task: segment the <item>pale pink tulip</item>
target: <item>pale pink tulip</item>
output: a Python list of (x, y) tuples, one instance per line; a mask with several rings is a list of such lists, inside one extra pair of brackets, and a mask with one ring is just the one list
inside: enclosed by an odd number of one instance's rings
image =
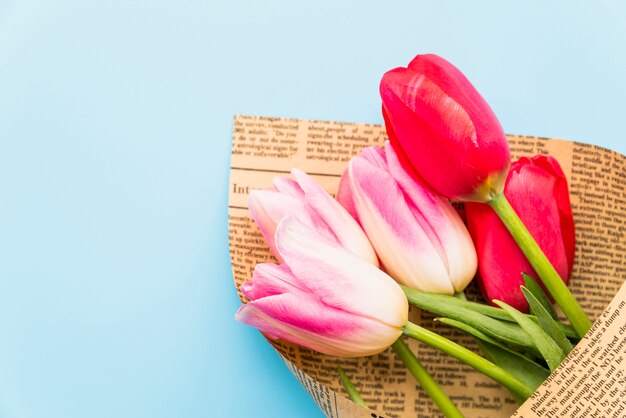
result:
[(266, 242), (279, 261), (284, 261), (276, 248), (274, 237), (277, 226), (283, 217), (290, 215), (297, 216), (300, 221), (322, 234), (336, 241), (343, 247), (378, 267), (378, 260), (374, 251), (366, 236), (359, 226), (346, 210), (311, 178), (305, 172), (293, 168), (292, 173), (296, 180), (286, 177), (277, 177), (274, 181), (273, 187), (269, 189), (255, 190), (250, 193), (248, 202), (251, 215), (261, 232)]
[(358, 156), (352, 159), (342, 178), (337, 199), (359, 222), (373, 246), (385, 270), (400, 283), (423, 291), (450, 294), (463, 290), (475, 275), (477, 263), (476, 253), (469, 233), (455, 210), (447, 200), (416, 180), (403, 169), (391, 145), (388, 141), (384, 148), (368, 147)]
[(237, 320), (257, 328), (270, 337), (283, 339), (329, 355), (344, 357), (368, 356), (383, 351), (399, 338), (408, 319), (408, 302), (401, 288), (388, 275), (342, 246), (334, 240), (305, 224), (293, 216), (286, 216), (277, 227), (275, 242), (277, 250), (287, 264), (278, 265), (266, 263), (257, 265), (253, 276), (253, 280), (241, 286), (241, 291), (251, 300), (240, 308), (236, 316)]

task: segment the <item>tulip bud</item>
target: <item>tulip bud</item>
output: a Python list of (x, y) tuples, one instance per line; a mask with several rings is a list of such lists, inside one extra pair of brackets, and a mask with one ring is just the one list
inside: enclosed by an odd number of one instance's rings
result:
[(406, 68), (396, 68), (384, 74), (379, 88), (383, 103), (383, 114), (389, 138), (399, 154), (403, 165), (411, 165), (420, 177), (437, 192), (451, 199), (486, 202), (501, 191), (510, 163), (508, 142), (501, 126), (492, 110), (464, 75), (449, 62), (436, 55), (417, 55)]
[(257, 265), (253, 276), (253, 280), (241, 286), (241, 291), (251, 300), (239, 309), (236, 315), (237, 320), (257, 328), (272, 338), (280, 338), (329, 355), (344, 357), (366, 356), (382, 352), (399, 338), (408, 319), (408, 302), (401, 288), (387, 275), (376, 267), (347, 250), (334, 240), (303, 223), (294, 216), (287, 216), (280, 222), (276, 232), (276, 247), (285, 264), (277, 265), (267, 263)]
[[(513, 208), (565, 283), (569, 280), (573, 267), (575, 247), (574, 225), (566, 178), (556, 159), (548, 156), (538, 155), (531, 158), (523, 158), (513, 163), (505, 185), (504, 193)], [(524, 283), (521, 273), (526, 273), (537, 278), (536, 273), (498, 216), (489, 206), (475, 203), (466, 203), (466, 211), (469, 230), (475, 243), (479, 261), (479, 283), (485, 298), (490, 301), (496, 299), (503, 301), (521, 311), (528, 311), (528, 304), (519, 288)]]
[(378, 267), (378, 260), (367, 238), (359, 226), (344, 208), (304, 172), (293, 168), (292, 173), (296, 180), (286, 177), (276, 177), (272, 189), (254, 190), (249, 195), (249, 207), (251, 215), (261, 232), (266, 242), (279, 261), (283, 261), (275, 246), (274, 237), (277, 226), (283, 217), (290, 215), (294, 215), (311, 228), (335, 240), (348, 250)]
[(352, 159), (342, 178), (337, 198), (359, 222), (370, 240), (385, 270), (400, 283), (423, 291), (450, 294), (463, 290), (472, 279), (476, 271), (476, 254), (468, 231), (448, 200), (431, 191), (428, 187), (413, 179), (402, 167), (391, 145), (386, 142), (384, 150), (377, 147), (366, 148), (360, 155)]

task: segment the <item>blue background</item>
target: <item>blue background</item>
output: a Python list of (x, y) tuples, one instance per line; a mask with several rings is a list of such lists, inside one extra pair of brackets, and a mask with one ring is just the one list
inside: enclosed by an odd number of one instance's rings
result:
[(582, 140), (626, 153), (623, 130), (626, 89), (626, 10), (624, 3), (559, 1), (493, 2), (340, 2), (151, 0), (95, 1), (0, 0), (0, 417), (322, 417), (320, 412), (257, 332), (232, 320), (239, 303), (232, 283), (227, 248), (227, 179), (233, 114), (237, 113), (381, 123), (378, 83), (383, 71), (407, 63), (416, 53), (435, 52), (451, 60), (464, 71), (491, 104), (507, 132)]

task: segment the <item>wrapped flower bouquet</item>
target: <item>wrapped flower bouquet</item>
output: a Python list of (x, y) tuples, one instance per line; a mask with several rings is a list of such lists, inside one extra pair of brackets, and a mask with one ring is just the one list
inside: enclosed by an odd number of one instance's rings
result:
[(384, 73), (380, 87), (385, 126), (243, 116), (235, 118), (230, 186), (229, 235), (234, 277), (244, 303), (235, 318), (262, 331), (328, 417), (403, 417), (426, 416), (466, 417), (539, 416), (624, 416), (626, 412), (626, 316), (623, 312), (626, 289), (619, 291), (625, 276), (624, 216), (626, 212), (626, 157), (589, 145), (536, 137), (506, 136), (493, 111), (461, 72), (442, 57), (420, 54), (409, 65)]

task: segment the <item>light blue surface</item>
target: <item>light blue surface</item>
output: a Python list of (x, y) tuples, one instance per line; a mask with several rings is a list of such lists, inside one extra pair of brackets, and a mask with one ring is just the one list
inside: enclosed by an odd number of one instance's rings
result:
[(407, 63), (416, 52), (435, 52), (453, 61), (465, 72), (492, 105), (507, 132), (577, 139), (626, 152), (623, 129), (626, 91), (626, 10), (622, 2), (416, 2), (392, 2), (280, 1), (60, 1), (0, 0), (0, 418), (164, 417), (322, 417), (319, 411), (258, 333), (232, 320), (239, 303), (232, 284), (227, 247), (226, 202), (232, 116), (237, 113), (381, 123), (377, 84), (384, 70)]

